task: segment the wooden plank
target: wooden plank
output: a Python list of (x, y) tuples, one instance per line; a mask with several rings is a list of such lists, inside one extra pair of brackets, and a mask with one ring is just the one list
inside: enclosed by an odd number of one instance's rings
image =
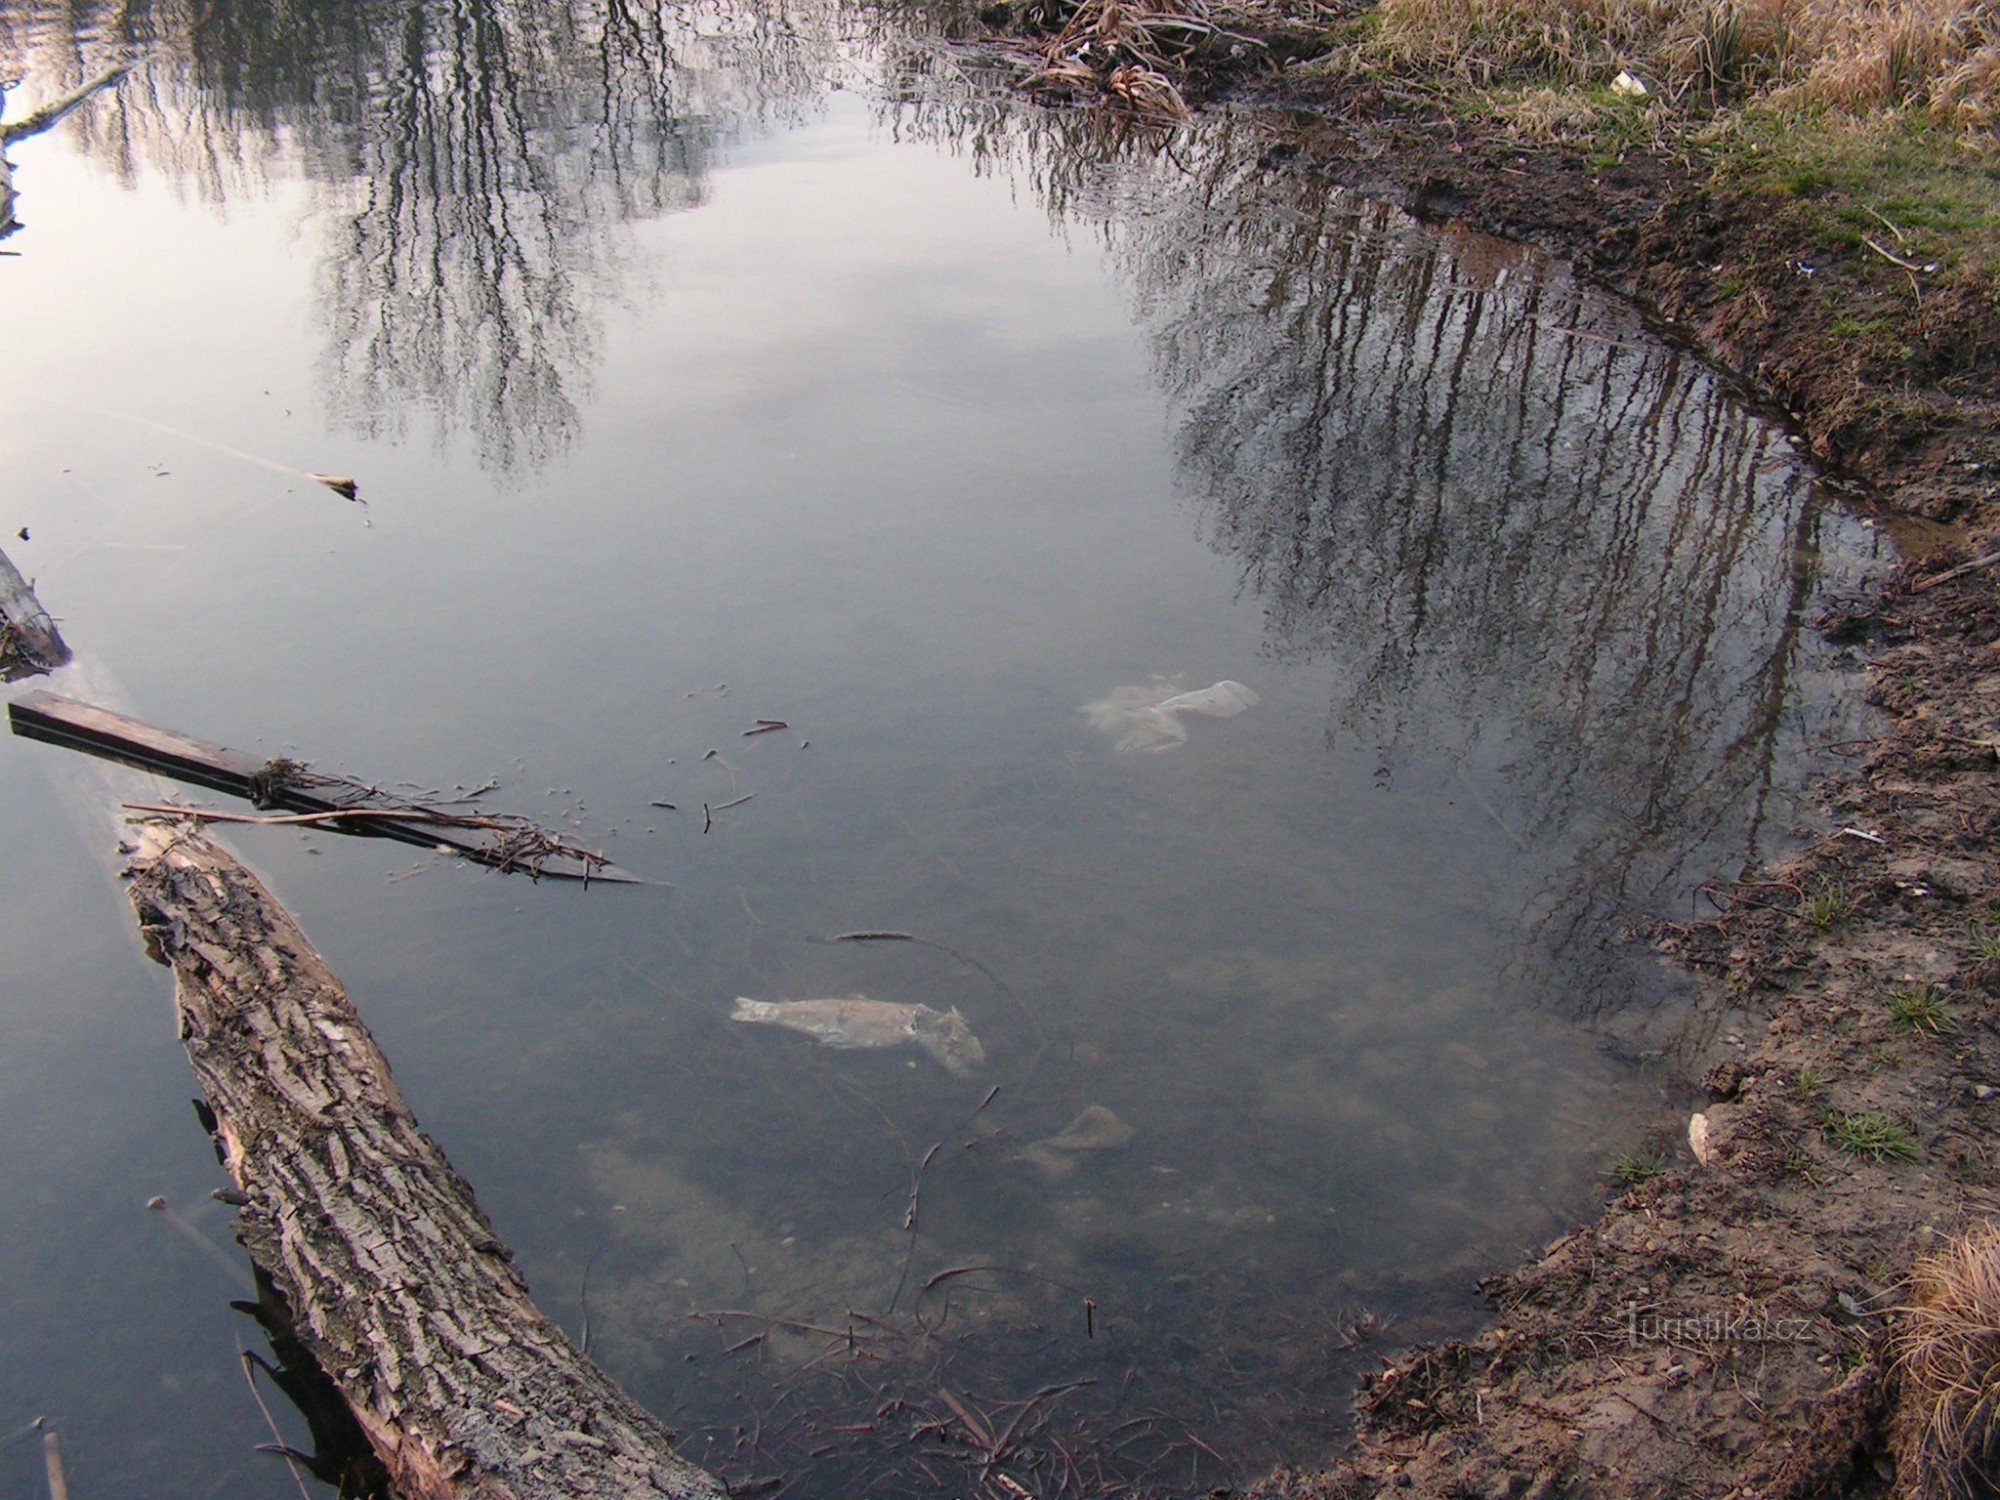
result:
[[(18, 736), (70, 748), (242, 798), (251, 799), (250, 778), (265, 765), (264, 759), (168, 730), (160, 729), (113, 711), (37, 688), (9, 702), (10, 728)], [(319, 806), (290, 808), (296, 811), (324, 810)]]
[(52, 671), (68, 663), (73, 657), (51, 617), (4, 551), (0, 551), (0, 681), (11, 681)]
[[(370, 818), (367, 798), (352, 794), (328, 795), (275, 773), (283, 764), (155, 726), (104, 708), (37, 688), (14, 699), (8, 706), (9, 725), (16, 735), (73, 749), (290, 813), (351, 813), (325, 826), (335, 832), (388, 839), (425, 848), (442, 848), (492, 868), (522, 869), (522, 863), (439, 825), (386, 814), (409, 809), (380, 807), (381, 816)], [(635, 878), (607, 865), (581, 872), (544, 864), (528, 873), (554, 878), (632, 884)]]
[(144, 826), (129, 892), (150, 955), (173, 968), (180, 1033), (207, 1106), (222, 1163), (244, 1198), (235, 1233), (284, 1298), (296, 1336), (335, 1385), (404, 1500), (724, 1500), (720, 1482), (674, 1453), (668, 1432), (589, 1360), (539, 1310), (469, 1187), (418, 1124), (390, 1076), (389, 1066), (333, 972), (270, 893), (240, 864), (196, 834), (160, 822)]

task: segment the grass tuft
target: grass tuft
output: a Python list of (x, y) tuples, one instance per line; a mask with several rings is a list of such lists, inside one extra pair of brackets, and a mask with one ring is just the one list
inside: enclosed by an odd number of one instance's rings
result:
[(1828, 1112), (1823, 1128), (1830, 1141), (1850, 1155), (1880, 1161), (1891, 1159), (1912, 1161), (1919, 1158), (1915, 1139), (1904, 1125), (1881, 1112), (1866, 1111), (1853, 1113)]
[(1912, 1494), (1961, 1497), (1992, 1493), (2000, 1476), (2000, 1229), (1985, 1223), (1916, 1261), (1908, 1285), (1909, 1296), (1896, 1325), (1895, 1352), (1900, 1400), (1893, 1427), (1898, 1476)]
[(1823, 877), (1805, 897), (1801, 913), (1811, 925), (1822, 928), (1830, 928), (1844, 923), (1852, 916), (1856, 904), (1853, 897), (1843, 885)]
[(1607, 1176), (1626, 1186), (1633, 1186), (1653, 1179), (1663, 1174), (1667, 1166), (1664, 1156), (1656, 1154), (1641, 1154), (1620, 1152), (1613, 1160), (1606, 1172)]
[(1994, 912), (1986, 912), (1978, 919), (1968, 924), (1968, 936), (1975, 957), (1982, 962), (2000, 960), (2000, 925), (1996, 925)]
[(1901, 986), (1890, 990), (1885, 998), (1891, 1017), (1918, 1032), (1939, 1035), (1956, 1029), (1946, 997), (1935, 985), (1927, 984)]

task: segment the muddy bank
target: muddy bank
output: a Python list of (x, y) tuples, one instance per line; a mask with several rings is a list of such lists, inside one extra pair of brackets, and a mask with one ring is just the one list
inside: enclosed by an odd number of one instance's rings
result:
[[(1478, 1340), (1405, 1350), (1367, 1380), (1351, 1451), (1328, 1473), (1274, 1475), (1257, 1493), (1295, 1500), (1387, 1492), (1514, 1497), (1580, 1494), (1792, 1496), (1893, 1493), (1895, 1382), (1888, 1329), (1913, 1257), (1990, 1211), (2000, 1069), (1992, 1019), (2000, 984), (2000, 878), (1990, 848), (2000, 814), (1996, 570), (1946, 571), (2000, 547), (2000, 344), (1993, 292), (1976, 274), (1915, 274), (1866, 246), (1830, 244), (1787, 206), (1720, 183), (1690, 154), (1663, 142), (1609, 164), (1578, 149), (1527, 146), (1498, 123), (1449, 109), (1443, 95), (1237, 62), (1188, 80), (1208, 104), (1284, 108), (1266, 166), (1321, 174), (1429, 217), (1533, 242), (1638, 303), (1790, 421), (1859, 509), (1898, 529), (1908, 559), (1873, 598), (1850, 600), (1818, 623), (1862, 662), (1880, 724), (1870, 741), (1825, 748), (1816, 795), (1838, 831), (1789, 861), (1705, 893), (1696, 919), (1632, 932), (1756, 1018), (1693, 1064), (1697, 1119), (1662, 1120), (1619, 1159), (1630, 1190), (1531, 1264), (1485, 1280), (1494, 1322)], [(1311, 28), (1263, 28), (1279, 60), (1315, 51)]]

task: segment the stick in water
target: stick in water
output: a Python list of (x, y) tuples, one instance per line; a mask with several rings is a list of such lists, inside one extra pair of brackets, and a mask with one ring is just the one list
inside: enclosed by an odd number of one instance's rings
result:
[(50, 1500), (68, 1500), (68, 1492), (61, 1461), (59, 1438), (55, 1428), (47, 1423), (46, 1418), (38, 1418), (36, 1425), (42, 1428), (45, 1463)]

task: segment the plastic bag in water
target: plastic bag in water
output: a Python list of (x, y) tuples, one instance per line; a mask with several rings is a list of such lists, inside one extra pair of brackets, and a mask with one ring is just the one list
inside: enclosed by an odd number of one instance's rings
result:
[(1226, 679), (1207, 687), (1183, 692), (1179, 679), (1154, 675), (1144, 684), (1116, 688), (1107, 698), (1084, 705), (1081, 711), (1094, 729), (1116, 737), (1114, 748), (1119, 753), (1160, 753), (1180, 747), (1189, 738), (1179, 716), (1190, 713), (1213, 717), (1233, 717), (1259, 701), (1258, 695), (1243, 683)]

